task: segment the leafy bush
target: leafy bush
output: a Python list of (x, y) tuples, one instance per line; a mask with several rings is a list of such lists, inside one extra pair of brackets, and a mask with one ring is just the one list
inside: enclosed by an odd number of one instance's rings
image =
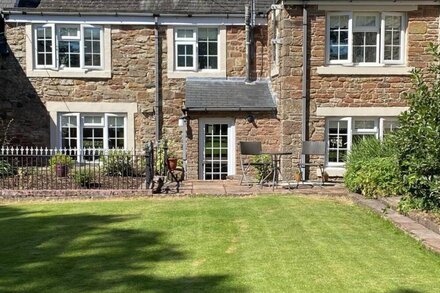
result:
[(83, 169), (79, 169), (73, 174), (73, 178), (76, 183), (84, 187), (85, 187), (89, 188), (93, 183), (95, 180), (95, 174), (93, 169), (87, 168), (81, 168)]
[(17, 174), (17, 169), (14, 165), (10, 163), (5, 160), (0, 160), (0, 178), (2, 178), (12, 176)]
[(131, 152), (123, 150), (111, 150), (105, 155), (101, 156), (101, 160), (103, 165), (104, 174), (108, 176), (131, 176), (134, 174), (133, 165), (133, 157)]
[(391, 138), (387, 138), (382, 142), (374, 138), (368, 138), (354, 145), (348, 156), (344, 178), (345, 184), (350, 191), (360, 193), (368, 197), (389, 196), (398, 195), (402, 193), (400, 173), (397, 162), (396, 151), (394, 143)]
[(256, 170), (257, 168), (257, 172), (255, 175), (257, 181), (261, 181), (263, 179), (267, 177), (268, 180), (271, 180), (272, 178), (270, 174), (271, 172), (271, 156), (267, 154), (264, 154), (260, 155), (253, 155), (251, 159), (252, 163), (264, 163), (262, 164), (255, 165)]
[[(423, 73), (421, 69), (414, 70), (412, 73), (412, 79), (414, 87), (414, 91), (405, 95), (409, 105), (409, 110), (401, 114), (399, 118), (400, 128), (396, 134), (396, 140), (398, 151), (398, 163), (400, 171), (403, 177), (403, 186), (409, 197), (408, 203), (414, 203), (418, 208), (426, 210), (440, 208), (440, 90), (440, 79), (434, 78), (440, 74), (440, 55), (439, 46), (430, 44), (429, 49), (434, 61)], [(426, 72), (429, 76), (424, 76)]]
[(72, 167), (74, 163), (74, 161), (70, 156), (60, 153), (58, 153), (56, 154), (50, 158), (49, 163), (51, 167), (54, 167), (58, 164), (64, 165), (70, 167)]

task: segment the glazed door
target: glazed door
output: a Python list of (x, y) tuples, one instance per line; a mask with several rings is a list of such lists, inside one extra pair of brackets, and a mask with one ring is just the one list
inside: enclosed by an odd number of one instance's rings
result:
[(200, 173), (203, 180), (225, 180), (228, 175), (235, 175), (235, 152), (234, 147), (235, 137), (233, 120), (221, 119), (215, 120), (202, 120), (201, 131), (200, 135), (201, 143)]

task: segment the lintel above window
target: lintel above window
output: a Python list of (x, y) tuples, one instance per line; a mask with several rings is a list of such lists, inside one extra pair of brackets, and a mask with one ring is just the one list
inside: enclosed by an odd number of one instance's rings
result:
[(107, 78), (111, 77), (111, 52), (110, 27), (84, 24), (52, 24), (29, 24), (26, 26), (27, 42), (26, 53), (27, 51), (27, 75), (39, 77), (88, 77)]

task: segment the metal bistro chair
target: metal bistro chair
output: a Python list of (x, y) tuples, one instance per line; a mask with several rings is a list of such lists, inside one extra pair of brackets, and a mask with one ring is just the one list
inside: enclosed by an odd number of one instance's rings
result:
[(261, 142), (240, 142), (240, 163), (242, 171), (242, 177), (239, 185), (246, 183), (250, 185), (254, 183), (260, 183), (258, 182), (254, 182), (249, 180), (249, 173), (252, 168), (261, 167), (269, 167), (269, 163), (257, 162), (253, 162), (251, 156), (258, 155), (262, 154), (262, 147)]
[[(309, 155), (322, 156), (324, 157), (326, 153), (326, 146), (325, 142), (321, 141), (303, 141), (302, 144), (302, 148), (301, 155)], [(321, 174), (321, 179), (322, 187), (324, 184), (324, 164), (322, 163), (301, 163), (301, 156), (299, 156), (298, 160), (299, 160), (297, 165), (300, 170), (308, 166), (314, 166), (319, 167)], [(304, 178), (304, 174), (303, 173), (302, 182), (303, 182)], [(297, 189), (299, 186), (299, 181), (297, 184)]]

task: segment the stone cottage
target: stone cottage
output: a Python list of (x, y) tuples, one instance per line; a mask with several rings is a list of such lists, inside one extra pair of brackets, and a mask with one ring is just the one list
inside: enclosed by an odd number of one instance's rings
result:
[(15, 144), (50, 146), (54, 147), (141, 148), (145, 142), (165, 137), (183, 146), (181, 151), (190, 179), (221, 179), (240, 174), (238, 163), (238, 141), (262, 141), (264, 149), (294, 152), (294, 159), (282, 161), (285, 174), (290, 174), (301, 148), (301, 141), (326, 141), (326, 156), (300, 159), (323, 162), (330, 176), (342, 176), (347, 153), (355, 142), (369, 136), (380, 138), (398, 127), (397, 116), (407, 108), (403, 94), (411, 88), (410, 73), (413, 68), (426, 66), (432, 60), (426, 49), (429, 42), (439, 42), (439, 4), (435, 1), (384, 0), (380, 1), (296, 1), (248, 0), (228, 1), (190, 0), (178, 1), (22, 0), (13, 5), (3, 7), (10, 54), (0, 60), (1, 115), (15, 118)]
[(397, 116), (407, 108), (403, 94), (412, 88), (409, 74), (413, 68), (425, 68), (432, 59), (426, 48), (430, 42), (437, 43), (439, 39), (439, 23), (440, 7), (438, 1), (297, 1), (287, 0), (274, 7), (268, 17), (269, 36), (271, 40), (271, 79), (273, 87), (277, 94), (282, 148), (297, 153), (301, 153), (301, 141), (326, 141), (326, 156), (313, 159), (324, 161), (325, 169), (331, 176), (342, 176), (347, 153), (358, 140), (371, 136), (381, 138), (398, 127)]
[(147, 141), (165, 138), (185, 147), (180, 151), (187, 164), (188, 179), (221, 179), (238, 174), (238, 142), (244, 140), (261, 140), (267, 150), (279, 148), (280, 121), (277, 116), (275, 97), (269, 81), (269, 52), (267, 28), (267, 17), (272, 1), (256, 1), (245, 9), (249, 1), (204, 1), (200, 0), (170, 1), (90, 1), (52, 0), (30, 1), (23, 0), (13, 7), (2, 7), (6, 23), (6, 35), (11, 53), (1, 61), (1, 88), (6, 88), (0, 95), (9, 108), (1, 110), (15, 119), (14, 144), (74, 148), (111, 148), (142, 149)]

